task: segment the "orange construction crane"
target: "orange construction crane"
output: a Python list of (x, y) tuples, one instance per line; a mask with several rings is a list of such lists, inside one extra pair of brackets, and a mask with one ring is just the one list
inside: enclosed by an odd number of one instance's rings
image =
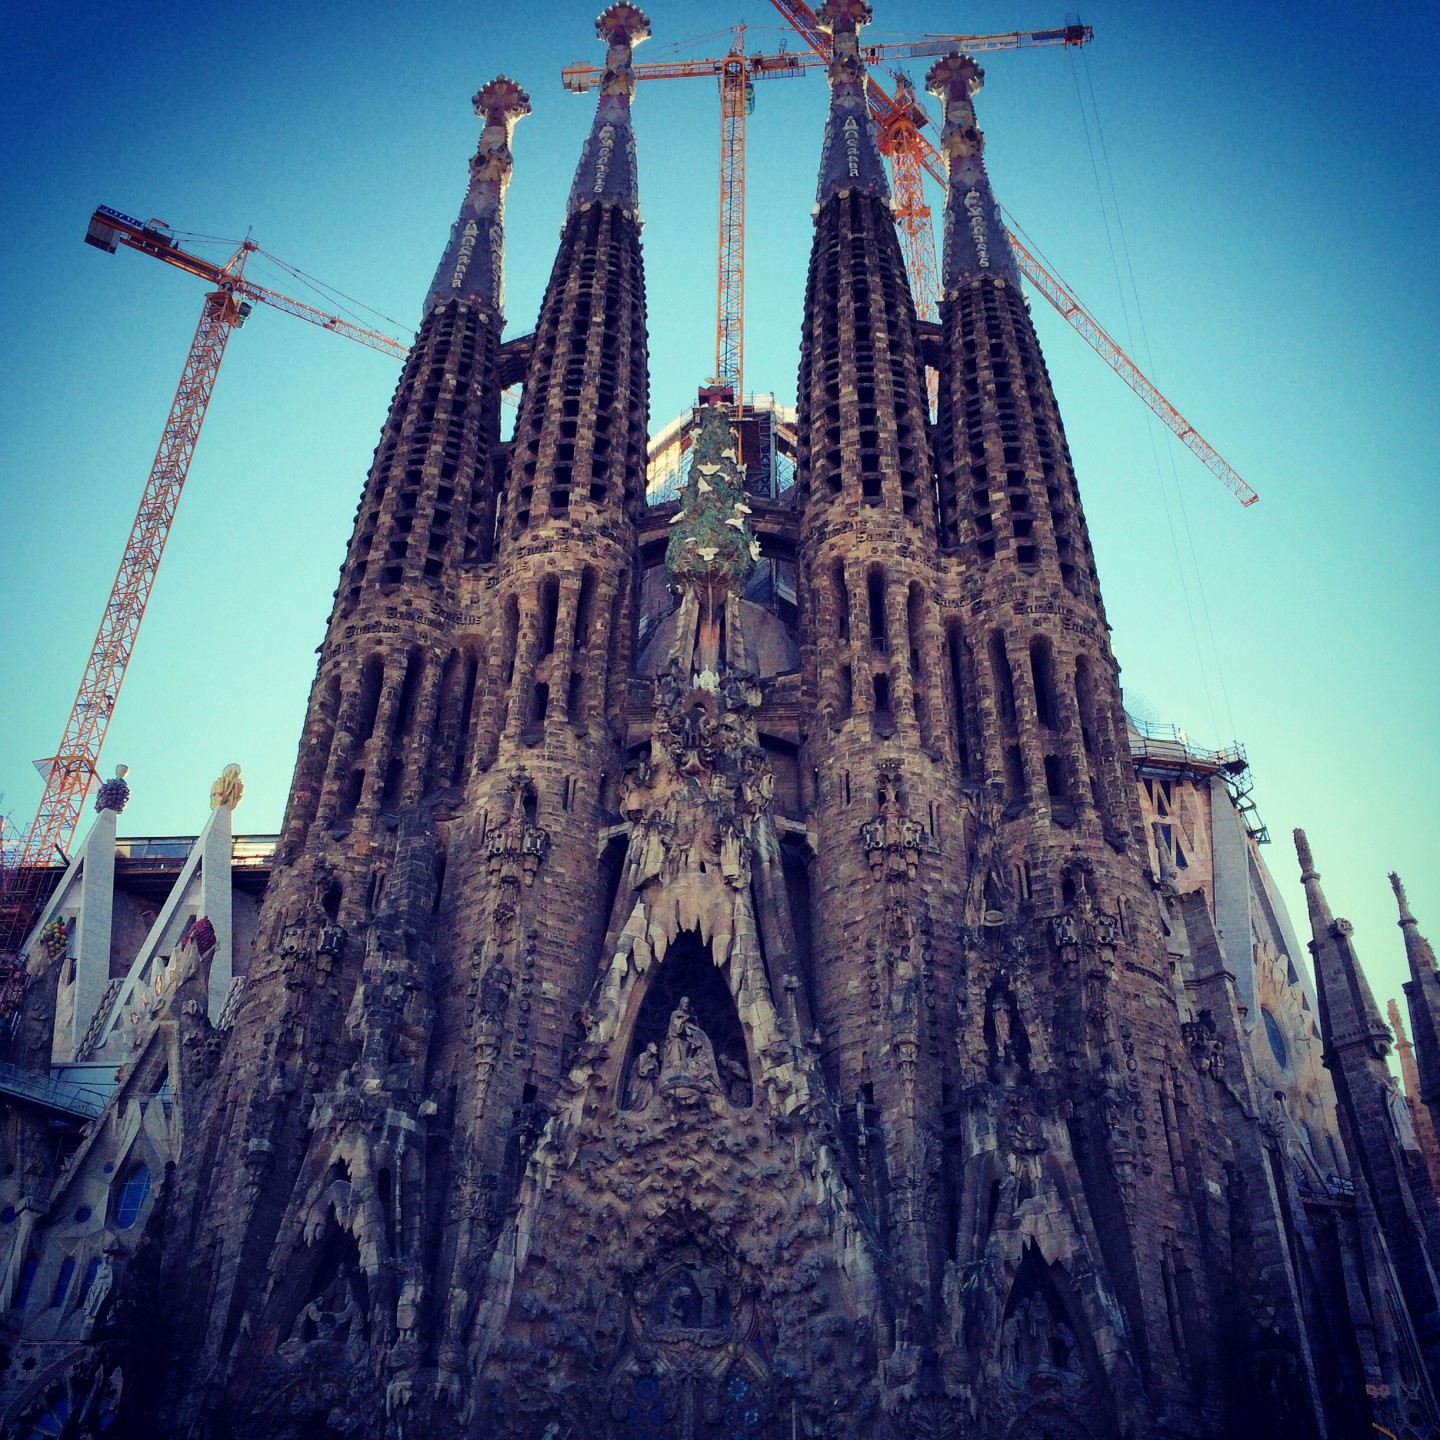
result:
[(250, 314), (253, 302), (264, 303), (383, 352), (403, 359), (409, 347), (396, 339), (258, 285), (244, 277), (245, 261), (260, 248), (248, 238), (224, 264), (218, 264), (182, 250), (161, 222), (143, 222), (101, 206), (92, 215), (85, 242), (113, 254), (122, 244), (204, 279), (210, 285), (167, 420), (75, 700), (55, 754), (37, 762), (46, 786), (34, 821), (0, 872), (0, 981), (20, 979), (20, 948), (46, 886), (49, 867), (64, 861), (86, 797), (97, 776), (97, 762), (160, 561), (228, 339)]
[[(933, 228), (928, 207), (924, 205), (922, 171), (928, 172), (944, 189), (948, 176), (943, 159), (919, 129), (926, 119), (908, 79), (898, 75), (896, 94), (891, 98), (871, 75), (867, 77), (867, 101), (882, 132), (881, 148), (891, 161), (899, 227), (917, 311), (924, 320), (938, 315), (938, 289)], [(1021, 242), (1012, 216), (1006, 229), (1021, 272), (1137, 394), (1160, 420), (1247, 506), (1254, 504), (1259, 496), (1176, 409), (1063, 282), (1035, 256), (1035, 247)], [(818, 58), (829, 62), (830, 36), (820, 29), (814, 12), (801, 0), (772, 0), (773, 4), (810, 45)], [(979, 49), (968, 36), (932, 37), (913, 45), (860, 47), (867, 61), (901, 55), (918, 56)], [(1010, 45), (984, 48), (1017, 48), (1037, 44), (1081, 45), (1094, 38), (1092, 28), (1078, 23), (1056, 31), (1016, 32)]]
[[(724, 57), (633, 65), (636, 80), (713, 77), (719, 80), (721, 106), (716, 346), (716, 381), (733, 391), (737, 406), (743, 407), (743, 373), (745, 154), (746, 119), (753, 109), (755, 79), (797, 76), (829, 62), (828, 39), (817, 29), (813, 13), (805, 6), (775, 2), (807, 39), (811, 38), (800, 22), (805, 15), (813, 31), (812, 54), (746, 54), (743, 25), (734, 27), (732, 46)], [(867, 65), (886, 59), (942, 54), (956, 47), (975, 52), (1056, 44), (1081, 44), (1094, 35), (1089, 26), (1075, 25), (1056, 30), (983, 35), (946, 36), (861, 47)], [(927, 117), (917, 103), (907, 118), (872, 79), (872, 109), (880, 96), (896, 114), (894, 126), (886, 131), (889, 153), (907, 148)], [(915, 216), (902, 222), (902, 238), (913, 275), (923, 268), (924, 260), (908, 237), (930, 230), (929, 271), (934, 274), (933, 231), (917, 179)], [(583, 95), (599, 84), (604, 70), (585, 61), (563, 67), (561, 81), (569, 92)]]

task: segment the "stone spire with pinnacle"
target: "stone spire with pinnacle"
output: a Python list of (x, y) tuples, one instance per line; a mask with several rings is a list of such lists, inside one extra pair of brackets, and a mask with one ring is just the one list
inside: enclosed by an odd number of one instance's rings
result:
[(1351, 1150), (1356, 1184), (1368, 1187), (1421, 1349), (1431, 1373), (1440, 1373), (1440, 1285), (1433, 1256), (1440, 1253), (1440, 1216), (1428, 1174), (1418, 1158), (1408, 1156), (1392, 1108), (1396, 1088), (1387, 1063), (1392, 1036), (1382, 1019), (1354, 949), (1351, 923), (1331, 915), (1304, 831), (1296, 828), (1294, 839), (1306, 894), (1326, 1065), (1332, 1073), (1346, 1143)]
[(475, 155), (470, 162), (470, 183), (424, 304), (424, 315), (453, 298), (472, 298), (500, 315), (504, 309), (503, 256), (503, 217), (505, 197), (513, 167), (511, 144), (515, 123), (531, 111), (529, 96), (513, 81), (502, 75), (485, 85), (473, 98), (476, 114), (485, 121)]
[(1309, 947), (1314, 957), (1317, 989), (1325, 1041), (1326, 1064), (1335, 1072), (1338, 1052), (1360, 1045), (1368, 1055), (1382, 1062), (1391, 1050), (1391, 1035), (1381, 1015), (1350, 938), (1354, 930), (1348, 920), (1334, 918), (1324, 895), (1305, 832), (1296, 828), (1294, 838), (1313, 936)]
[(1432, 1129), (1440, 1112), (1440, 973), (1431, 943), (1419, 932), (1417, 920), (1409, 908), (1404, 887), (1398, 875), (1392, 872), (1389, 877), (1400, 910), (1398, 923), (1402, 931), (1411, 978), (1404, 986), (1414, 1034), (1415, 1065), (1419, 1076), (1418, 1098), (1428, 1110)]
[(578, 165), (567, 206), (567, 219), (597, 201), (633, 213), (639, 212), (638, 169), (631, 108), (636, 82), (631, 66), (633, 49), (651, 34), (648, 17), (634, 5), (619, 2), (607, 8), (596, 21), (597, 35), (608, 47), (596, 113)]
[(1413, 1045), (1409, 1039), (1399, 1005), (1392, 997), (1387, 1003), (1387, 1018), (1394, 1034), (1404, 1088), (1404, 1098), (1421, 1152), (1434, 1187), (1440, 1195), (1440, 1143), (1429, 1107), (1421, 1097), (1421, 1086)]
[(860, 192), (888, 200), (890, 191), (873, 123), (866, 102), (866, 73), (858, 49), (858, 29), (871, 21), (871, 6), (864, 0), (831, 0), (817, 11), (817, 25), (832, 36), (832, 55), (827, 70), (831, 91), (816, 195), (817, 208), (837, 193)]
[(973, 97), (983, 85), (984, 71), (969, 55), (950, 54), (935, 62), (927, 76), (927, 89), (941, 99), (944, 107), (944, 124), (940, 144), (948, 169), (941, 288), (945, 297), (953, 297), (960, 286), (980, 276), (999, 277), (1018, 286), (1019, 273), (983, 161), (984, 137), (977, 125)]

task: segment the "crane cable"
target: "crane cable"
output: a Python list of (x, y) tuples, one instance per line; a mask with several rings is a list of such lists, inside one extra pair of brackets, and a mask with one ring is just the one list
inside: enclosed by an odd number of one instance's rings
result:
[[(413, 343), (413, 329), (402, 322), (313, 276), (257, 245), (254, 254), (265, 259), (325, 302), (325, 307), (343, 314), (364, 328), (373, 330), (376, 321), (382, 322), (406, 337), (401, 343)], [(182, 241), (195, 248), (206, 245), (218, 246), (232, 251), (242, 242), (234, 239), (195, 232), (176, 231), (170, 232), (176, 242)]]
[[(1070, 59), (1075, 89), (1121, 305), (1130, 352), (1143, 355), (1147, 372), (1153, 377), (1156, 373), (1115, 184), (1088, 59), (1082, 52), (1078, 67), (1073, 47)], [(1217, 743), (1221, 737), (1204, 649), (1201, 641), (1187, 575), (1151, 415), (1147, 411), (1146, 428), (1174, 554), (1178, 576), (1214, 734)], [(1174, 454), (1172, 443), (1165, 450), (1183, 528), (1200, 609), (1208, 639), (1211, 658), (1232, 741), (1236, 739), (1236, 728), (1203, 578)], [(1118, 233), (1129, 284), (1128, 294), (1121, 274), (1114, 233)], [(1140, 347), (1137, 351), (1129, 302), (1133, 301)], [(1080, 83), (1080, 66), (1084, 71), (1089, 98), (1088, 111)], [(1096, 138), (1106, 174), (1103, 185), (1096, 155)], [(1113, 233), (1109, 211), (1113, 207), (1116, 218)], [(1090, 134), (1093, 115), (1095, 138)], [(1106, 183), (1110, 193), (1107, 207)]]

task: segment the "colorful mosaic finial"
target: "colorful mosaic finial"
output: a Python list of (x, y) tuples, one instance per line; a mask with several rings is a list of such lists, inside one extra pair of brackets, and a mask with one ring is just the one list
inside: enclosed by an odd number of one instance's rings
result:
[(879, 150), (875, 126), (866, 103), (866, 73), (858, 52), (858, 30), (871, 19), (871, 6), (864, 0), (830, 0), (817, 11), (817, 25), (832, 36), (832, 53), (827, 72), (831, 88), (831, 102), (825, 130), (816, 201), (818, 207), (837, 194), (857, 192), (889, 199), (889, 184)]
[(973, 97), (983, 86), (984, 70), (969, 56), (952, 52), (936, 61), (926, 76), (926, 89), (942, 100), (945, 118), (939, 147), (947, 159), (948, 171), (941, 284), (944, 297), (952, 297), (961, 286), (983, 276), (1003, 278), (1007, 283), (1018, 284), (1020, 277), (983, 161), (984, 139), (976, 121)]
[(488, 83), (473, 98), (475, 113), (485, 121), (475, 156), (470, 160), (470, 180), (468, 190), (425, 303), (424, 314), (453, 299), (474, 299), (500, 319), (504, 305), (503, 254), (503, 215), (505, 194), (513, 167), (511, 143), (515, 123), (531, 112), (530, 99), (521, 87), (503, 75)]
[(650, 23), (643, 11), (630, 3), (618, 3), (607, 8), (596, 20), (596, 35), (608, 45), (607, 54), (594, 121), (581, 156), (567, 206), (567, 219), (595, 203), (616, 206), (627, 213), (638, 215), (638, 176), (635, 142), (630, 112), (636, 84), (632, 68), (632, 48), (650, 36)]
[(731, 595), (741, 596), (760, 553), (759, 543), (750, 527), (735, 430), (726, 405), (710, 404), (700, 406), (689, 475), (680, 495), (680, 507), (666, 551), (666, 565), (677, 587), (695, 592), (697, 599), (699, 669), (714, 671), (720, 667), (718, 619)]

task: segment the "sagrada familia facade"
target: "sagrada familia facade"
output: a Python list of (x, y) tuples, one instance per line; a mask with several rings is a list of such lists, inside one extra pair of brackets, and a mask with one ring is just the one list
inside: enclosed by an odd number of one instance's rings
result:
[[(239, 772), (222, 775), (204, 834), (141, 959), (112, 966), (120, 912), (96, 889), (126, 787), (108, 783), (91, 838), (37, 931), (11, 1068), (95, 1064), (119, 1083), (59, 1156), (53, 1116), (10, 1088), (0, 1131), (0, 1411), (7, 1436), (289, 1440), (471, 1437), (475, 1440), (840, 1440), (1098, 1440), (1440, 1436), (1440, 1217), (1431, 1168), (1440, 1102), (1440, 976), (1397, 882), (1419, 1090), (1407, 1103), (1386, 1068), (1392, 1040), (1301, 834), (1314, 988), (1217, 761), (1139, 746), (1125, 715), (1083, 511), (1058, 411), (984, 165), (973, 103), (983, 72), (958, 53), (932, 66), (949, 169), (940, 324), (918, 324), (863, 93), (863, 0), (829, 0), (820, 13), (834, 40), (800, 355), (793, 486), (754, 487), (727, 396), (695, 407), (687, 473), (674, 499), (647, 500), (648, 376), (631, 56), (649, 21), (626, 2), (599, 17), (608, 64), (534, 335), (502, 342), (503, 205), (525, 93), (503, 77), (479, 91), (479, 152), (365, 485), (318, 664), (282, 834), (262, 904), (231, 892), (228, 863)], [(512, 439), (500, 440), (501, 388), (524, 386)]]

